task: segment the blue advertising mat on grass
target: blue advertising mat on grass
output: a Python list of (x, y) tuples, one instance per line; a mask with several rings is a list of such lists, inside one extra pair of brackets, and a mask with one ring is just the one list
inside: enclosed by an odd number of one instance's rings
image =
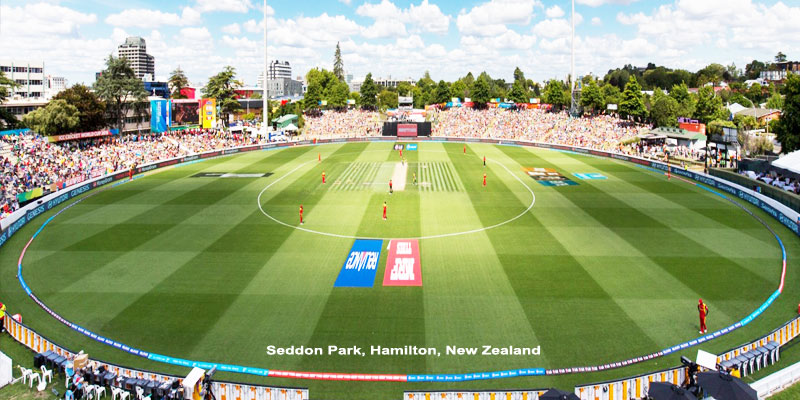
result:
[(373, 287), (381, 251), (383, 240), (368, 240), (356, 239), (335, 283), (333, 287)]

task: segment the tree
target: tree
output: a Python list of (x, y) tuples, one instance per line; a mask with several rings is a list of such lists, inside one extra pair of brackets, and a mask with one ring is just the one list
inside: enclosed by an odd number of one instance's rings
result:
[(182, 69), (179, 67), (172, 72), (168, 80), (168, 84), (170, 88), (171, 92), (171, 98), (176, 99), (184, 99), (188, 97), (182, 94), (181, 95), (181, 90), (189, 85), (188, 79)]
[(755, 129), (759, 126), (758, 121), (752, 116), (738, 115), (734, 117), (733, 122), (739, 130), (741, 132), (739, 133), (749, 131)]
[(341, 53), (340, 46), (339, 42), (337, 42), (334, 59), (334, 63), (333, 72), (336, 77), (339, 81), (345, 81), (344, 70), (344, 66)]
[(746, 65), (745, 70), (745, 75), (747, 79), (755, 79), (759, 78), (761, 73), (767, 69), (767, 65), (764, 63), (757, 60), (753, 60), (752, 62)]
[(651, 120), (656, 127), (677, 127), (678, 123), (677, 119), (680, 106), (677, 100), (672, 97), (665, 94), (658, 88), (654, 93), (652, 100), (652, 104), (650, 112), (650, 116)]
[(223, 121), (227, 121), (229, 115), (241, 110), (241, 106), (235, 96), (235, 90), (243, 84), (235, 79), (236, 75), (235, 68), (231, 66), (226, 66), (221, 72), (211, 77), (208, 82), (203, 91), (207, 97), (216, 99), (217, 106), (220, 108), (220, 112)]
[(73, 132), (85, 132), (101, 130), (106, 126), (105, 114), (106, 110), (106, 106), (94, 92), (84, 85), (77, 84), (57, 94), (52, 100), (64, 100), (69, 104), (75, 106), (79, 112), (79, 123), (74, 128)]
[(746, 97), (743, 94), (739, 93), (732, 93), (728, 100), (729, 103), (737, 103), (743, 106), (748, 108), (752, 108), (753, 107), (753, 103)]
[(360, 89), (361, 101), (362, 107), (366, 107), (373, 108), (377, 106), (377, 96), (379, 88), (377, 84), (374, 81), (371, 73), (368, 73)]
[(759, 105), (765, 100), (764, 89), (761, 84), (755, 83), (747, 90), (746, 95), (754, 104)]
[(458, 98), (462, 100), (468, 97), (468, 92), (466, 83), (461, 79), (454, 82), (450, 87), (450, 93), (451, 97)]
[(601, 89), (594, 80), (591, 80), (583, 89), (581, 93), (580, 104), (583, 108), (591, 110), (591, 114), (596, 114), (605, 109), (606, 104)]
[[(0, 104), (4, 103), (10, 94), (10, 90), (18, 86), (16, 82), (6, 77), (2, 71), (0, 71)], [(8, 127), (14, 127), (18, 122), (15, 116), (5, 108), (0, 108), (0, 126), (4, 125)]]
[(398, 107), (398, 96), (396, 92), (391, 91), (387, 89), (381, 91), (378, 97), (379, 106), (381, 110), (392, 109)]
[(705, 124), (708, 124), (712, 121), (717, 120), (726, 120), (728, 112), (723, 106), (721, 98), (715, 95), (713, 88), (709, 87), (705, 87), (699, 90), (694, 118)]
[(451, 98), (450, 93), (450, 88), (448, 84), (444, 80), (440, 80), (436, 88), (435, 95), (435, 102), (440, 104), (449, 102)]
[(796, 74), (789, 74), (782, 91), (785, 96), (783, 110), (780, 120), (776, 123), (775, 130), (777, 140), (782, 144), (782, 153), (788, 153), (795, 150), (800, 149), (800, 75)]
[(622, 94), (622, 101), (619, 108), (620, 116), (625, 119), (631, 117), (639, 121), (643, 120), (647, 113), (647, 110), (644, 104), (642, 90), (640, 85), (634, 77), (630, 77)]
[(727, 69), (722, 65), (717, 63), (713, 63), (700, 70), (696, 73), (696, 77), (698, 86), (702, 86), (708, 83), (712, 83), (715, 87), (724, 80), (724, 75)]
[(613, 104), (618, 105), (621, 103), (621, 93), (618, 87), (607, 83), (601, 89), (602, 94), (605, 103), (604, 108), (606, 108), (609, 104)]
[(355, 102), (355, 106), (360, 106), (361, 104), (361, 97), (360, 93), (356, 92), (351, 92), (349, 95), (349, 99), (354, 100)]
[(564, 90), (564, 86), (561, 81), (554, 80), (550, 80), (547, 84), (544, 89), (543, 100), (545, 103), (550, 104), (555, 108), (559, 110), (568, 104), (570, 100), (566, 94)]
[(22, 124), (28, 128), (40, 134), (49, 136), (71, 132), (77, 127), (80, 121), (78, 109), (64, 100), (59, 99), (50, 102), (44, 107), (29, 113), (23, 117)]
[(519, 82), (523, 84), (526, 82), (525, 76), (521, 69), (518, 67), (516, 67), (513, 74), (514, 78), (514, 83)]
[(338, 81), (331, 89), (327, 97), (328, 102), (328, 106), (340, 108), (346, 107), (349, 92), (349, 88), (347, 84), (342, 81)]
[(116, 127), (121, 133), (124, 129), (124, 122), (129, 112), (141, 109), (137, 104), (147, 104), (147, 93), (141, 80), (136, 75), (126, 59), (109, 56), (106, 61), (106, 68), (94, 85), (95, 92), (106, 105), (107, 114), (110, 120), (110, 125)]
[(669, 94), (673, 98), (676, 100), (679, 106), (678, 111), (678, 117), (690, 118), (694, 115), (696, 107), (696, 102), (692, 95), (689, 93), (687, 85), (684, 83), (673, 86)]
[(413, 95), (413, 90), (414, 88), (412, 84), (408, 82), (400, 82), (397, 87), (396, 89), (399, 96), (401, 96), (405, 97)]
[(787, 56), (783, 53), (779, 51), (775, 57), (775, 62), (784, 62), (787, 60)]
[(727, 120), (719, 119), (712, 121), (707, 124), (707, 131), (712, 134), (720, 135), (724, 133), (723, 128), (732, 128), (736, 129), (737, 127), (734, 122)]
[(481, 109), (486, 108), (488, 102), (490, 98), (489, 85), (486, 78), (481, 75), (474, 83), (472, 93), (472, 100), (474, 104), (475, 108)]
[(784, 101), (782, 96), (778, 93), (774, 92), (767, 101), (766, 106), (770, 109), (779, 109), (779, 110), (783, 109), (784, 105)]
[(526, 92), (523, 87), (524, 81), (515, 81), (512, 86), (512, 90), (509, 94), (509, 99), (516, 103), (528, 103), (529, 99), (528, 100)]

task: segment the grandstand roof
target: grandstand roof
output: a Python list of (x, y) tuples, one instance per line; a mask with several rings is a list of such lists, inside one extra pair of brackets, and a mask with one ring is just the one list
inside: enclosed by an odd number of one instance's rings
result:
[(652, 130), (647, 133), (658, 135), (662, 135), (672, 139), (695, 140), (707, 140), (706, 135), (699, 133), (677, 128), (660, 127)]

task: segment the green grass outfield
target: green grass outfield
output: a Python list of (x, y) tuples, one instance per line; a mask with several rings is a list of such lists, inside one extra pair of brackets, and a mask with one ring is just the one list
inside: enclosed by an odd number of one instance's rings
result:
[[(284, 370), (379, 373), (461, 373), (531, 367), (551, 368), (603, 364), (653, 352), (698, 336), (696, 302), (701, 296), (710, 305), (709, 330), (737, 322), (758, 307), (778, 286), (781, 269), (781, 248), (768, 230), (738, 207), (702, 189), (626, 163), (546, 150), (471, 144), (465, 156), (461, 144), (419, 143), (420, 151), (404, 151), (409, 167), (406, 189), (389, 196), (387, 183), (400, 159), (390, 143), (359, 143), (255, 152), (167, 169), (94, 195), (53, 220), (28, 250), (24, 264), (26, 281), (43, 301), (66, 318), (93, 331), (147, 351), (183, 358)], [(423, 287), (382, 287), (387, 252), (384, 246), (373, 288), (334, 288), (334, 284), (354, 240), (311, 233), (275, 223), (259, 210), (257, 199), (262, 190), (261, 209), (278, 220), (295, 227), (300, 203), (305, 207), (305, 229), (339, 235), (385, 238), (422, 237), (477, 230), (523, 216), (497, 228), (464, 235), (420, 240)], [(403, 390), (571, 387), (578, 384), (637, 374), (678, 364), (678, 354), (646, 363), (603, 373), (443, 384), (292, 381), (220, 374), (218, 378), (309, 388), (312, 398), (399, 398)], [(25, 296), (15, 277), (17, 257), (27, 241), (47, 216), (23, 228), (0, 251), (0, 300), (38, 331), (69, 348), (87, 350), (93, 357), (137, 367), (181, 374), (187, 370), (151, 362), (96, 344), (56, 322)], [(541, 347), (541, 356), (267, 356), (266, 346), (417, 346), (444, 349), (448, 346)], [(759, 211), (759, 215), (784, 239), (789, 260), (785, 292), (759, 320), (701, 348), (717, 353), (764, 334), (795, 315), (798, 301), (797, 257), (800, 243), (792, 233)], [(526, 175), (525, 167), (554, 168), (580, 185), (567, 187), (544, 187)], [(202, 173), (274, 174), (265, 178), (193, 177)], [(601, 173), (607, 180), (578, 180), (572, 173)], [(382, 202), (388, 201), (389, 221), (381, 220)], [(410, 184), (413, 170), (421, 177), (421, 185)], [(532, 200), (530, 189), (535, 193), (535, 207), (525, 214)], [(482, 187), (482, 173), (488, 174), (488, 187)], [(326, 171), (328, 184), (321, 185), (321, 172)], [(490, 161), (485, 169), (479, 158), (485, 155)], [(694, 357), (696, 348), (682, 353)]]

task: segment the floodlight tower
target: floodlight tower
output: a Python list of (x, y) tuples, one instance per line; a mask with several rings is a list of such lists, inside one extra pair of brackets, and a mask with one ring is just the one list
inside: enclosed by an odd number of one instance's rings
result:
[(575, 0), (572, 0), (572, 10), (571, 23), (572, 27), (571, 50), (571, 64), (570, 87), (571, 98), (570, 113), (570, 117), (578, 117), (580, 113), (579, 106), (579, 87), (575, 71)]
[(267, 135), (268, 117), (268, 91), (267, 93), (268, 67), (267, 42), (267, 0), (263, 0), (263, 6), (264, 30), (263, 34), (264, 38), (264, 51), (262, 89), (263, 90), (262, 97), (262, 126), (264, 130), (264, 135)]

